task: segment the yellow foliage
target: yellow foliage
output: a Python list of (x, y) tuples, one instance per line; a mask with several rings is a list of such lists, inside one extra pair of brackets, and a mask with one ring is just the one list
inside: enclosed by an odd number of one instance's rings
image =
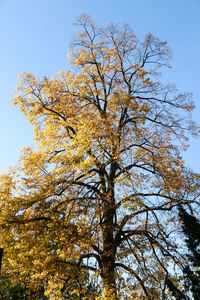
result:
[[(115, 282), (117, 275), (122, 279), (118, 294), (131, 294), (135, 288), (122, 283), (126, 278), (123, 273), (129, 273), (135, 285), (139, 284), (146, 297), (151, 287), (160, 290), (168, 264), (168, 247), (172, 249), (171, 263), (178, 266), (183, 257), (174, 251), (179, 246), (172, 242), (170, 232), (177, 230), (176, 206), (180, 203), (187, 204), (195, 203), (199, 189), (199, 175), (186, 169), (179, 150), (185, 148), (187, 141), (183, 128), (188, 126), (177, 119), (177, 112), (188, 112), (194, 107), (187, 95), (177, 94), (176, 90), (169, 86), (163, 87), (156, 77), (157, 69), (168, 62), (169, 51), (168, 46), (149, 34), (141, 44), (136, 43), (135, 36), (127, 25), (120, 29), (112, 25), (99, 29), (88, 17), (82, 17), (79, 22), (83, 29), (74, 41), (72, 53), (68, 56), (77, 71), (60, 71), (56, 77), (40, 79), (29, 73), (21, 74), (13, 104), (18, 106), (34, 126), (34, 138), (38, 146), (36, 150), (26, 147), (22, 151), (18, 166), (0, 178), (0, 228), (1, 244), (5, 251), (4, 266), (14, 280), (45, 287), (45, 295), (51, 299), (62, 299), (63, 291), (87, 299), (117, 299)], [(197, 128), (193, 126), (190, 133), (197, 134)], [(93, 285), (90, 291), (88, 281)], [(103, 295), (100, 291), (104, 283)]]

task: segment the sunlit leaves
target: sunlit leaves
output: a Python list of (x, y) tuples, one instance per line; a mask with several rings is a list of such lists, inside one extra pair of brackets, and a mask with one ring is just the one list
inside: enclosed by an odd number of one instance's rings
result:
[[(170, 54), (167, 44), (150, 35), (146, 36), (143, 42), (138, 41), (130, 28), (126, 25), (121, 27), (112, 25), (102, 28), (97, 27), (86, 15), (79, 19), (78, 24), (82, 29), (74, 40), (70, 57), (72, 71), (59, 71), (56, 77), (40, 79), (29, 73), (22, 74), (13, 104), (18, 105), (34, 127), (34, 137), (38, 147), (35, 151), (28, 147), (23, 149), (18, 167), (1, 177), (1, 212), (0, 217), (2, 244), (6, 250), (4, 265), (8, 268), (13, 280), (22, 280), (36, 287), (44, 285), (46, 296), (60, 300), (63, 297), (82, 297), (82, 299), (100, 299), (101, 295), (106, 299), (117, 299), (117, 293), (123, 299), (131, 299), (132, 295), (140, 294), (157, 299), (162, 295), (166, 295), (165, 282), (169, 266), (176, 271), (183, 261), (183, 255), (177, 251), (178, 242), (173, 241), (178, 225), (175, 209), (179, 203), (190, 206), (195, 210), (198, 204), (199, 186), (199, 175), (186, 169), (179, 151), (187, 147), (187, 133), (198, 135), (198, 128), (185, 117), (194, 108), (189, 95), (177, 92), (174, 86), (168, 85), (164, 86), (159, 80), (159, 74), (164, 66), (168, 66)], [(129, 288), (125, 284), (132, 281)]]

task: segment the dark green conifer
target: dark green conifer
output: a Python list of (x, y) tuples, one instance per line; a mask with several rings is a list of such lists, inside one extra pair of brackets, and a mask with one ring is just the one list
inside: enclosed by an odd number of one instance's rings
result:
[(200, 298), (200, 271), (197, 269), (200, 268), (200, 223), (196, 217), (192, 215), (191, 215), (181, 206), (178, 207), (179, 212), (179, 216), (182, 222), (182, 230), (186, 238), (185, 239), (186, 245), (188, 249), (187, 257), (190, 263), (190, 264), (185, 265), (183, 269), (185, 290), (192, 294), (194, 300), (199, 300)]

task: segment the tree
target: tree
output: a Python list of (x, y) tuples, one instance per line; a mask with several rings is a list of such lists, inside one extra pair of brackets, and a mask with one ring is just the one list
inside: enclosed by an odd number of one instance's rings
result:
[(185, 241), (189, 252), (187, 255), (189, 260), (188, 264), (184, 266), (183, 271), (185, 279), (185, 287), (187, 291), (190, 291), (193, 296), (194, 299), (197, 300), (199, 299), (200, 291), (200, 270), (199, 272), (200, 264), (200, 223), (198, 219), (193, 215), (191, 215), (187, 212), (185, 208), (181, 206), (179, 206), (179, 216), (182, 222), (182, 230), (186, 238)]
[(23, 283), (24, 282), (21, 282), (15, 285), (12, 284), (10, 280), (8, 275), (3, 275), (2, 273), (0, 280), (0, 299), (3, 300), (47, 300), (47, 297), (44, 296), (44, 287), (42, 286), (37, 290), (26, 289), (26, 288)]
[[(184, 263), (184, 256), (178, 249), (177, 241), (174, 237), (178, 227), (177, 206), (186, 204), (197, 208), (199, 191), (199, 175), (185, 168), (179, 151), (186, 147), (188, 132), (197, 136), (198, 128), (190, 119), (188, 114), (194, 107), (189, 94), (179, 93), (174, 86), (164, 85), (160, 82), (161, 68), (169, 65), (170, 53), (167, 44), (148, 34), (142, 42), (138, 42), (131, 29), (126, 25), (121, 27), (112, 25), (100, 28), (87, 16), (82, 16), (77, 23), (81, 28), (72, 45), (72, 51), (70, 55), (72, 70), (59, 72), (58, 76), (51, 79), (45, 78), (41, 80), (28, 73), (22, 75), (13, 103), (19, 106), (28, 119), (33, 124), (37, 149), (25, 148), (19, 162), (19, 166), (1, 177), (0, 216), (2, 246), (5, 250), (4, 262), (15, 280), (29, 278), (31, 286), (44, 285), (46, 296), (50, 295), (58, 299), (68, 299), (65, 292), (70, 288), (72, 294), (80, 299), (94, 299), (101, 295), (103, 299), (131, 299), (136, 290), (141, 299), (161, 299), (167, 297), (166, 280), (169, 276), (169, 268), (177, 271)], [(92, 296), (80, 294), (86, 289), (83, 278), (86, 271), (93, 285)], [(78, 288), (74, 283), (78, 279), (81, 283)]]
[[(192, 299), (197, 300), (199, 299), (200, 291), (200, 274), (199, 270), (200, 264), (200, 224), (197, 218), (193, 215), (189, 214), (183, 206), (179, 205), (178, 210), (179, 217), (181, 221), (182, 232), (186, 238), (185, 237), (185, 241), (187, 248), (185, 254), (187, 258), (182, 267), (183, 276), (182, 281), (182, 290), (178, 289), (171, 279), (168, 278), (166, 283), (168, 287), (175, 299), (180, 299), (180, 300), (184, 299), (188, 300), (192, 297)], [(187, 297), (188, 292), (190, 292), (190, 297)]]

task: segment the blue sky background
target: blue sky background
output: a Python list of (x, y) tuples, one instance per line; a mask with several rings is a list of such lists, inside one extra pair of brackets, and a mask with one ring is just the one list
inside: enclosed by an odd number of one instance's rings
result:
[[(24, 71), (31, 72), (41, 77), (45, 75), (49, 77), (56, 74), (58, 70), (70, 68), (67, 61), (70, 43), (75, 32), (73, 24), (76, 17), (83, 13), (87, 13), (91, 15), (98, 25), (105, 25), (111, 22), (118, 23), (128, 23), (132, 28), (139, 39), (143, 38), (145, 34), (150, 32), (161, 39), (168, 42), (173, 54), (172, 69), (167, 72), (164, 81), (175, 83), (181, 91), (192, 92), (196, 107), (193, 117), (200, 124), (200, 0), (98, 0), (0, 0), (0, 143), (0, 174), (17, 162), (21, 150), (24, 146), (33, 145), (33, 133), (32, 128), (18, 108), (13, 106), (10, 101), (18, 81), (17, 75)], [(200, 140), (190, 140), (190, 147), (184, 155), (187, 165), (200, 173)]]

